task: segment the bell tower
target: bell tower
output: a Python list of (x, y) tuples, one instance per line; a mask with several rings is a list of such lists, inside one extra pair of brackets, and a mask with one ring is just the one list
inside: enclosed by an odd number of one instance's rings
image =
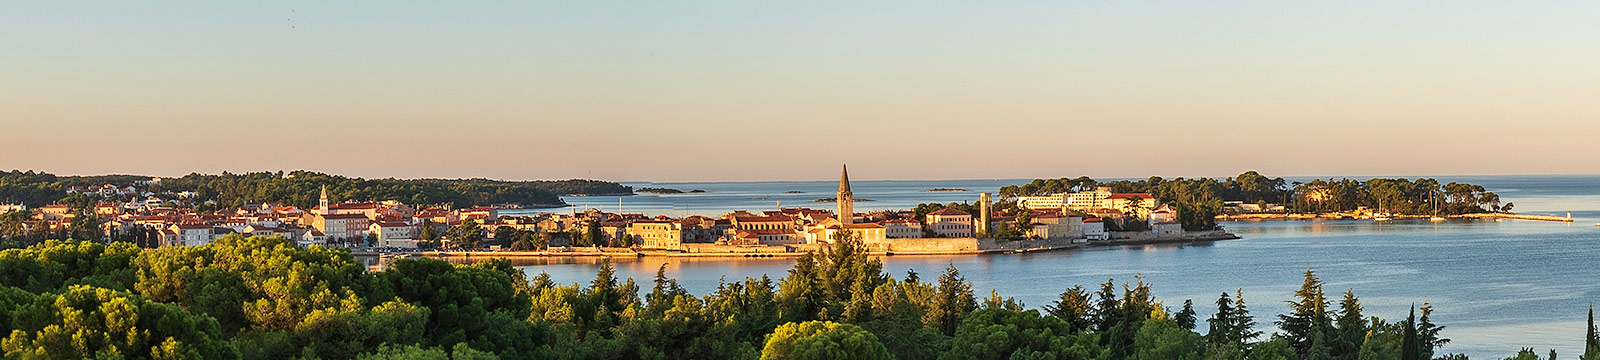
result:
[(329, 215), (329, 200), (327, 192), (327, 187), (324, 185), (321, 190), (319, 214), (324, 216)]
[(837, 207), (836, 215), (841, 223), (846, 224), (850, 224), (854, 222), (853, 215), (853, 203), (854, 201), (849, 182), (847, 169), (847, 165), (842, 165), (840, 182), (838, 191), (835, 198)]

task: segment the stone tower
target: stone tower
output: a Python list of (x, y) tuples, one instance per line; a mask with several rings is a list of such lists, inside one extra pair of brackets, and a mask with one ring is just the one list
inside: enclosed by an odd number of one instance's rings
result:
[(319, 215), (329, 215), (329, 198), (327, 192), (327, 187), (324, 185), (321, 190)]
[(980, 237), (989, 237), (989, 233), (991, 206), (991, 194), (986, 192), (984, 193), (980, 193), (980, 214), (976, 228), (977, 232), (976, 235)]
[(841, 223), (845, 224), (849, 224), (853, 223), (853, 201), (854, 201), (849, 182), (847, 170), (847, 166), (842, 165), (840, 182), (838, 191), (835, 198), (837, 207), (836, 215)]

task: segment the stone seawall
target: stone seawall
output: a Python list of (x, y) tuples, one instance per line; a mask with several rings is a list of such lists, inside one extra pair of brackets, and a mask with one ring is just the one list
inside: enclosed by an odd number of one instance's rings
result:
[[(1113, 233), (1112, 240), (1094, 241), (1074, 239), (1003, 240), (970, 238), (911, 238), (868, 241), (865, 245), (870, 253), (881, 255), (949, 255), (1029, 252), (1059, 250), (1090, 246), (1108, 246), (1162, 243), (1178, 243), (1238, 239), (1238, 236), (1221, 231), (1187, 232), (1180, 235), (1160, 235), (1149, 232), (1127, 233)], [(793, 257), (820, 250), (828, 244), (799, 244), (775, 246), (753, 245), (685, 244), (678, 250), (637, 250), (629, 248), (558, 248), (545, 251), (499, 251), (445, 252), (435, 251), (413, 252), (408, 254), (432, 257), (627, 257), (654, 256), (685, 257)], [(357, 252), (357, 256), (373, 256), (377, 253)]]

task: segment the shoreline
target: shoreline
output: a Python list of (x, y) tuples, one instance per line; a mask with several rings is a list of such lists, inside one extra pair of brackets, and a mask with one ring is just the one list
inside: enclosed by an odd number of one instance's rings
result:
[[(805, 255), (811, 251), (791, 251), (786, 247), (772, 247), (785, 249), (785, 251), (763, 251), (759, 249), (749, 252), (694, 252), (663, 250), (609, 250), (602, 248), (574, 248), (580, 251), (421, 251), (379, 253), (375, 252), (351, 251), (356, 257), (375, 257), (399, 255), (446, 259), (451, 258), (570, 258), (626, 258), (660, 257), (677, 258), (721, 258), (731, 260), (749, 258), (792, 258)], [(1174, 237), (1162, 237), (1135, 239), (1128, 238), (1097, 241), (1059, 243), (1059, 241), (1037, 240), (1043, 246), (1027, 247), (1001, 247), (986, 249), (951, 251), (867, 251), (870, 256), (939, 256), (1030, 253), (1071, 250), (1083, 248), (1165, 244), (1209, 243), (1220, 241), (1243, 239), (1235, 234), (1222, 232)], [(1014, 241), (1006, 245), (1023, 245)]]
[[(1371, 215), (1361, 214), (1337, 213), (1318, 214), (1306, 213), (1260, 213), (1254, 214), (1219, 215), (1214, 218), (1218, 221), (1278, 221), (1301, 220), (1372, 220)], [(1444, 218), (1457, 220), (1464, 219), (1506, 219), (1563, 222), (1574, 222), (1573, 218), (1549, 215), (1542, 215), (1507, 213), (1472, 213), (1466, 214), (1439, 216)], [(1431, 219), (1432, 215), (1394, 215), (1390, 217), (1395, 220), (1408, 219)]]

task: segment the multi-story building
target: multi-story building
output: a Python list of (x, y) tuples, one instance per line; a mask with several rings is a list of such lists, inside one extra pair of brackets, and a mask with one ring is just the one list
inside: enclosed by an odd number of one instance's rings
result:
[(937, 236), (954, 238), (959, 237), (974, 237), (973, 233), (972, 216), (968, 213), (955, 209), (947, 208), (930, 213), (926, 215), (926, 227)]
[(779, 215), (770, 216), (736, 215), (731, 217), (731, 223), (734, 229), (741, 230), (784, 230), (792, 232), (796, 230), (796, 223), (794, 219), (786, 215)]
[(337, 214), (322, 216), (312, 216), (311, 226), (323, 233), (325, 237), (332, 239), (350, 239), (364, 237), (369, 230), (370, 220), (366, 215), (357, 213), (358, 214)]
[(1097, 187), (1095, 190), (1072, 193), (1067, 195), (1064, 206), (1067, 210), (1086, 211), (1101, 207), (1101, 200), (1111, 196), (1112, 194), (1110, 187)]
[(377, 242), (373, 245), (381, 247), (410, 248), (415, 248), (418, 234), (418, 227), (402, 221), (377, 221), (369, 225), (368, 231), (375, 235)]
[(922, 223), (914, 220), (902, 219), (888, 220), (883, 223), (886, 238), (919, 238), (923, 236), (923, 232)]
[(1151, 194), (1145, 193), (1120, 193), (1113, 194), (1101, 200), (1099, 208), (1119, 210), (1129, 215), (1144, 219), (1149, 217), (1151, 211), (1155, 209), (1158, 205), (1156, 200)]
[(807, 243), (832, 243), (841, 231), (848, 231), (856, 238), (864, 243), (871, 242), (881, 242), (886, 239), (886, 232), (884, 226), (874, 223), (855, 223), (851, 224), (845, 224), (813, 229), (806, 233), (806, 239)]
[(1083, 218), (1076, 216), (1057, 214), (1043, 214), (1032, 217), (1032, 222), (1033, 236), (1046, 239), (1077, 238), (1083, 238)]
[(1084, 237), (1090, 240), (1104, 240), (1109, 239), (1109, 235), (1104, 226), (1102, 219), (1096, 218), (1083, 220), (1083, 227)]
[(214, 227), (210, 225), (202, 224), (175, 224), (168, 227), (166, 231), (161, 232), (162, 237), (161, 242), (161, 246), (199, 246), (209, 244), (217, 238), (227, 234), (235, 233), (230, 229)]
[(650, 220), (652, 221), (637, 221), (629, 224), (627, 234), (634, 237), (634, 243), (645, 249), (679, 249), (683, 241), (684, 231), (681, 223), (672, 221)]
[(1019, 207), (1025, 208), (1031, 210), (1056, 210), (1063, 209), (1066, 205), (1069, 193), (1057, 193), (1055, 194), (1040, 196), (1022, 196), (1017, 198), (1017, 203)]

